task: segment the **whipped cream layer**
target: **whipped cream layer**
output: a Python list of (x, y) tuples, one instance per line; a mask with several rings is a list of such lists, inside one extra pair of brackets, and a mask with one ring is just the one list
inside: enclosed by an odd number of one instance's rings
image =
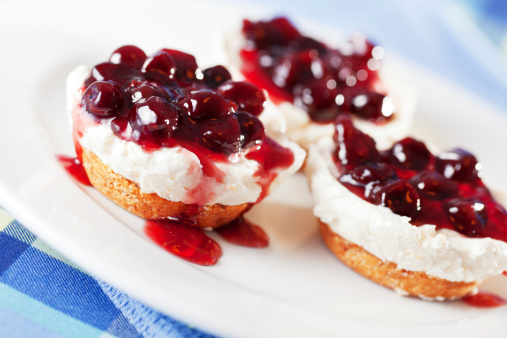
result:
[[(196, 155), (183, 147), (162, 148), (152, 152), (146, 152), (136, 143), (123, 140), (116, 136), (108, 123), (85, 123), (86, 127), (79, 141), (82, 146), (90, 150), (116, 173), (137, 184), (143, 193), (154, 193), (170, 201), (179, 201), (189, 204), (195, 203), (233, 205), (256, 202), (261, 193), (262, 189), (255, 174), (259, 167), (259, 163), (253, 160), (246, 159), (244, 153), (231, 155), (226, 163), (216, 162), (216, 167), (224, 173), (224, 181), (220, 183), (216, 180), (203, 174), (201, 163)], [(290, 167), (284, 170), (278, 170), (276, 179), (270, 185), (271, 190), (300, 168), (306, 156), (305, 151), (294, 143), (287, 140), (283, 135), (285, 124), (270, 108), (259, 117), (266, 127), (266, 134), (271, 137), (281, 145), (292, 150), (294, 157), (294, 162)], [(81, 118), (82, 112), (72, 110), (78, 109), (84, 89), (83, 84), (90, 74), (90, 68), (81, 65), (69, 74), (67, 82), (67, 111), (69, 115), (71, 125), (76, 122), (73, 117)]]
[(395, 214), (388, 208), (371, 204), (352, 193), (337, 180), (338, 172), (331, 155), (334, 145), (331, 138), (326, 138), (311, 146), (306, 166), (307, 173), (310, 179), (313, 198), (315, 203), (314, 215), (329, 226), (333, 232), (358, 245), (380, 259), (397, 264), (398, 268), (410, 271), (422, 271), (429, 275), (451, 281), (461, 281), (466, 282), (479, 281), (491, 276), (500, 274), (507, 269), (507, 243), (489, 238), (468, 238), (454, 231), (445, 229), (437, 230), (435, 225), (415, 226), (409, 223), (411, 218)]

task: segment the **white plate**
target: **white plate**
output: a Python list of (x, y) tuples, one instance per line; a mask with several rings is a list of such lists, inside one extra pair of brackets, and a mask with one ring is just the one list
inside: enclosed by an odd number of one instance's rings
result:
[[(269, 248), (260, 250), (233, 246), (212, 235), (222, 246), (224, 255), (215, 267), (201, 267), (187, 263), (165, 252), (146, 238), (142, 231), (143, 221), (118, 208), (93, 189), (77, 185), (56, 162), (54, 154), (72, 154), (71, 139), (64, 110), (64, 86), (66, 74), (77, 65), (101, 63), (117, 47), (123, 44), (136, 44), (150, 53), (162, 47), (179, 48), (196, 54), (201, 64), (225, 63), (220, 41), (223, 32), (232, 27), (250, 10), (211, 6), (204, 3), (178, 4), (165, 2), (122, 2), (88, 1), (79, 7), (68, 1), (50, 3), (45, 1), (32, 3), (6, 2), (0, 4), (0, 35), (3, 41), (0, 68), (0, 89), (3, 121), (0, 125), (0, 203), (32, 231), (82, 267), (120, 289), (167, 314), (213, 333), (228, 336), (307, 336), (365, 335), (387, 336), (407, 334), (425, 336), (437, 329), (440, 335), (504, 334), (507, 308), (483, 310), (464, 306), (461, 302), (433, 303), (402, 297), (359, 276), (338, 262), (319, 239), (311, 212), (311, 202), (304, 178), (298, 174), (247, 215), (266, 230), (272, 240)], [(430, 136), (439, 146), (466, 146), (481, 157), (487, 174), (499, 190), (507, 191), (505, 154), (497, 152), (507, 144), (507, 120), (486, 103), (430, 72), (403, 61), (398, 61), (421, 95), (414, 132), (418, 136)], [(503, 276), (487, 283), (483, 288), (507, 298), (507, 285)], [(184, 21), (190, 18), (197, 29), (192, 31)]]

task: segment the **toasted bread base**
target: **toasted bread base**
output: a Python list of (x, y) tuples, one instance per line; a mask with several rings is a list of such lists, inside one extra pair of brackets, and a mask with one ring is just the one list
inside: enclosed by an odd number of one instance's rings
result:
[(332, 231), (327, 224), (319, 221), (320, 233), (326, 244), (329, 248), (340, 260), (360, 274), (381, 285), (394, 290), (403, 295), (408, 295), (420, 297), (429, 300), (446, 300), (457, 299), (474, 292), (478, 286), (478, 282), (453, 282), (440, 278), (429, 276), (423, 272), (400, 270), (395, 263), (381, 260), (357, 245), (343, 238)]
[(136, 215), (146, 219), (182, 218), (194, 220), (200, 228), (215, 228), (227, 224), (239, 216), (249, 208), (250, 203), (246, 203), (234, 206), (218, 204), (206, 205), (201, 208), (195, 205), (186, 204), (182, 202), (175, 202), (167, 200), (154, 193), (143, 193), (137, 185), (124, 177), (115, 173), (110, 167), (106, 165), (90, 150), (83, 148), (82, 159), (83, 165), (91, 183), (96, 189), (108, 198), (121, 207)]

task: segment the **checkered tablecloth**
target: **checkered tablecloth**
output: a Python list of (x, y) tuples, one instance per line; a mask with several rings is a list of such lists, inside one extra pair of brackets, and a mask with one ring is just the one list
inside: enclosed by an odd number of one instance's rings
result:
[(160, 313), (131, 298), (107, 284), (91, 276), (39, 239), (6, 212), (0, 208), (0, 337), (141, 337), (210, 337), (209, 335)]

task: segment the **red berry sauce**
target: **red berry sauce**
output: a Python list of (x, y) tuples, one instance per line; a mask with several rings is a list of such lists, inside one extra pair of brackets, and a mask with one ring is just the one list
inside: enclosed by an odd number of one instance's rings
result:
[(307, 112), (312, 121), (320, 123), (330, 123), (342, 112), (350, 113), (377, 124), (382, 124), (393, 118), (394, 108), (382, 88), (378, 73), (380, 62), (383, 57), (383, 49), (360, 37), (354, 37), (341, 49), (333, 49), (318, 41), (303, 35), (285, 18), (276, 18), (270, 21), (253, 22), (244, 19), (242, 32), (246, 41), (245, 47), (240, 52), (242, 73), (251, 82), (267, 90), (272, 100), (277, 103), (292, 102)]
[(222, 238), (231, 243), (247, 247), (262, 248), (267, 247), (269, 243), (269, 239), (265, 232), (260, 227), (249, 222), (241, 216), (228, 224), (216, 229), (216, 231)]
[(80, 183), (84, 185), (91, 186), (91, 184), (81, 162), (78, 158), (70, 157), (62, 155), (57, 155), (57, 159), (59, 162), (72, 177)]
[(470, 295), (463, 298), (462, 301), (471, 306), (481, 308), (490, 308), (503, 306), (507, 305), (507, 301), (498, 296), (492, 294), (480, 292), (474, 295)]
[(164, 249), (178, 257), (193, 263), (206, 266), (215, 264), (222, 255), (221, 247), (212, 239), (205, 235), (203, 230), (178, 220), (164, 220), (162, 221), (147, 221), (144, 229), (147, 236)]
[(372, 138), (354, 127), (349, 117), (342, 115), (336, 121), (336, 131), (334, 137), (336, 147), (332, 155), (340, 173), (339, 181), (351, 191), (368, 202), (390, 208), (396, 214), (410, 217), (410, 223), (414, 225), (433, 224), (439, 229), (445, 228), (454, 230), (468, 237), (489, 237), (507, 242), (507, 211), (493, 197), (480, 178), (480, 164), (472, 154), (462, 149), (453, 149), (434, 156), (422, 142), (409, 137), (397, 142), (387, 151), (378, 151)]

